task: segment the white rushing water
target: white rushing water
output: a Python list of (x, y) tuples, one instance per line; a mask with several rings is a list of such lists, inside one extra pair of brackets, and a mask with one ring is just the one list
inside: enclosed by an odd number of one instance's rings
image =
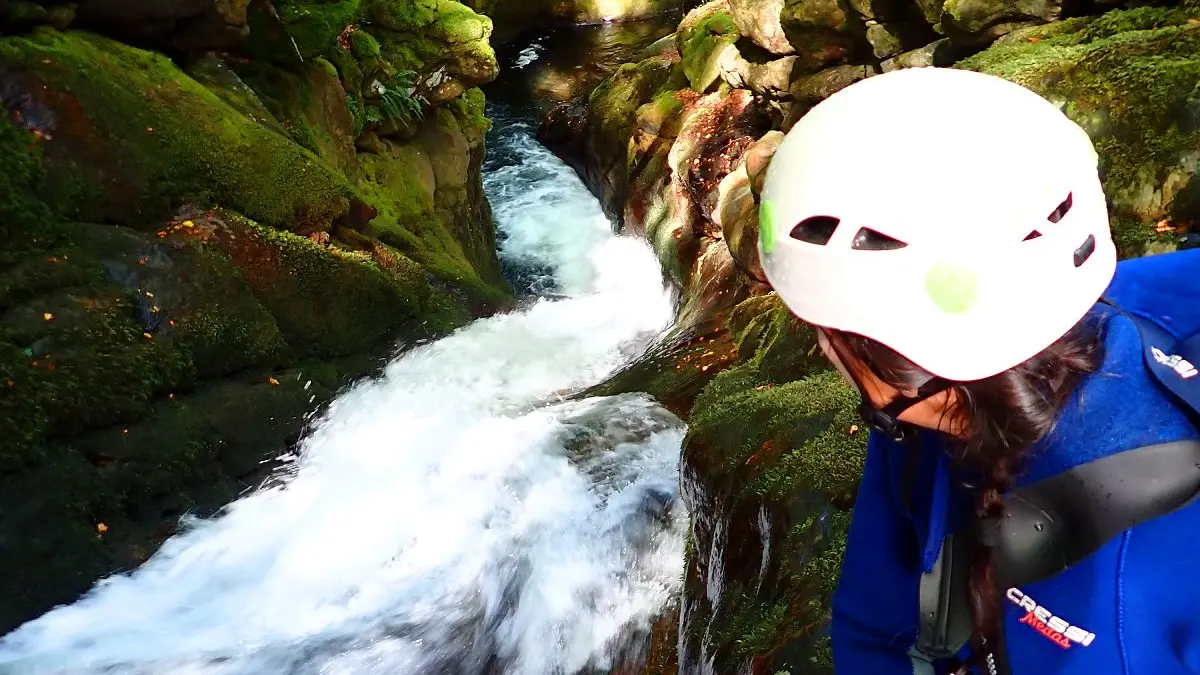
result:
[(131, 574), (107, 578), (77, 603), (55, 609), (0, 639), (0, 673), (345, 674), (470, 674), (543, 675), (604, 670), (629, 634), (645, 631), (681, 581), (684, 516), (677, 494), (677, 461), (684, 425), (654, 402), (637, 395), (561, 403), (561, 394), (596, 382), (646, 346), (671, 320), (672, 304), (651, 251), (640, 241), (614, 236), (593, 197), (569, 169), (538, 145), (518, 122), (493, 135), (487, 186), (504, 239), (502, 252), (507, 264), (555, 295), (511, 314), (480, 320), (447, 338), (409, 351), (389, 364), (381, 377), (359, 383), (338, 397), (306, 436), (286, 477), (234, 503), (217, 518), (190, 522), (151, 559)]

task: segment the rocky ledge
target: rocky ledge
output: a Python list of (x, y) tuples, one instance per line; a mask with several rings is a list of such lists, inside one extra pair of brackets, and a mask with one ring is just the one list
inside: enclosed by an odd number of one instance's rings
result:
[[(1190, 0), (1166, 6), (1127, 6), (1118, 2), (988, 2), (972, 0), (713, 0), (691, 10), (674, 33), (622, 67), (592, 91), (551, 111), (539, 135), (577, 170), (625, 232), (644, 234), (655, 247), (666, 275), (683, 291), (678, 326), (668, 342), (593, 391), (649, 390), (691, 423), (683, 452), (683, 490), (693, 518), (679, 621), (664, 617), (647, 672), (732, 673), (831, 673), (828, 614), (866, 442), (852, 409), (856, 399), (819, 359), (809, 328), (791, 316), (765, 284), (756, 251), (758, 197), (766, 168), (784, 133), (817, 102), (855, 81), (894, 69), (934, 65), (985, 71), (1019, 82), (1053, 101), (1090, 133), (1099, 151), (1118, 246), (1124, 257), (1168, 251), (1193, 232), (1200, 215), (1200, 107), (1200, 3)], [(861, 189), (905, 169), (906, 157), (862, 157)], [(929, 138), (929, 147), (958, 140)]]

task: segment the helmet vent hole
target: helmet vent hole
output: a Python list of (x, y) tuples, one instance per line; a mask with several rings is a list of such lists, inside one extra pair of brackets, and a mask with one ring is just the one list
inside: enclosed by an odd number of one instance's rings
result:
[(1036, 230), (1033, 230), (1025, 237), (1023, 241), (1029, 241), (1041, 237), (1042, 233)]
[(790, 236), (795, 239), (816, 245), (824, 246), (829, 242), (840, 223), (840, 219), (829, 216), (815, 216), (803, 220), (792, 229)]
[(1091, 256), (1095, 252), (1096, 242), (1094, 235), (1089, 235), (1085, 241), (1074, 253), (1074, 264), (1077, 268), (1082, 266)]
[(1054, 223), (1058, 223), (1070, 210), (1073, 204), (1073, 193), (1069, 193), (1065, 199), (1048, 217), (1049, 222)]
[(869, 228), (862, 228), (856, 234), (853, 240), (851, 248), (855, 250), (870, 250), (874, 251), (887, 250), (893, 250), (904, 248), (907, 244), (890, 236), (883, 234)]

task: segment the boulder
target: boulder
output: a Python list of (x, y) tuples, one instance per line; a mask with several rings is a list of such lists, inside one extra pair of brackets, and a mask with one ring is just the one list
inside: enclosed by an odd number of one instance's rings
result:
[(781, 17), (781, 25), (790, 42), (797, 50), (797, 71), (812, 73), (831, 66), (849, 63), (861, 63), (871, 54), (871, 47), (866, 38), (866, 27), (859, 14), (847, 5), (845, 0), (786, 0)]
[(789, 42), (781, 21), (781, 17), (785, 3), (784, 0), (728, 0), (729, 10), (739, 33), (748, 38), (760, 47), (775, 55), (787, 55), (795, 52), (795, 47)]
[(945, 31), (958, 42), (969, 45), (985, 45), (999, 37), (1019, 28), (1056, 21), (1061, 17), (1064, 3), (1060, 0), (946, 0), (943, 6), (942, 25)]
[(717, 0), (703, 5), (689, 13), (680, 25), (677, 35), (677, 48), (682, 60), (682, 68), (693, 90), (702, 93), (710, 91), (719, 81), (724, 70), (731, 68), (738, 55), (735, 44), (740, 37), (727, 0)]
[(364, 0), (363, 10), (381, 47), (382, 56), (395, 70), (415, 72), (415, 92), (433, 105), (451, 101), (472, 87), (492, 81), (498, 73), (498, 66), (489, 39), (492, 32), (492, 20), (453, 0)]
[(168, 58), (88, 33), (64, 33), (47, 28), (31, 36), (0, 38), (0, 100), (22, 125), (37, 135), (46, 166), (36, 193), (62, 217), (108, 222), (143, 229), (152, 228), (182, 203), (215, 201), (265, 224), (295, 231), (324, 231), (348, 209), (353, 192), (345, 178), (309, 152), (240, 113), (207, 88), (184, 74)]

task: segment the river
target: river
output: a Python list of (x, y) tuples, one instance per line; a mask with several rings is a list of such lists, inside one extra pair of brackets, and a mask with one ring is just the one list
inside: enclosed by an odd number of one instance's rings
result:
[[(643, 241), (614, 235), (598, 203), (571, 170), (532, 139), (538, 105), (494, 102), (484, 185), (495, 212), (502, 265), (525, 295), (520, 310), (477, 321), (446, 338), (401, 352), (381, 373), (344, 391), (315, 421), (276, 477), (209, 520), (191, 519), (140, 569), (103, 580), (79, 601), (53, 610), (0, 639), (0, 673), (260, 674), (533, 675), (604, 672), (638, 643), (681, 584), (686, 515), (678, 496), (678, 455), (685, 425), (642, 394), (566, 402), (564, 396), (599, 381), (646, 349), (671, 325), (675, 303), (653, 254)], [(539, 41), (509, 56), (510, 71), (525, 68), (539, 59)]]

